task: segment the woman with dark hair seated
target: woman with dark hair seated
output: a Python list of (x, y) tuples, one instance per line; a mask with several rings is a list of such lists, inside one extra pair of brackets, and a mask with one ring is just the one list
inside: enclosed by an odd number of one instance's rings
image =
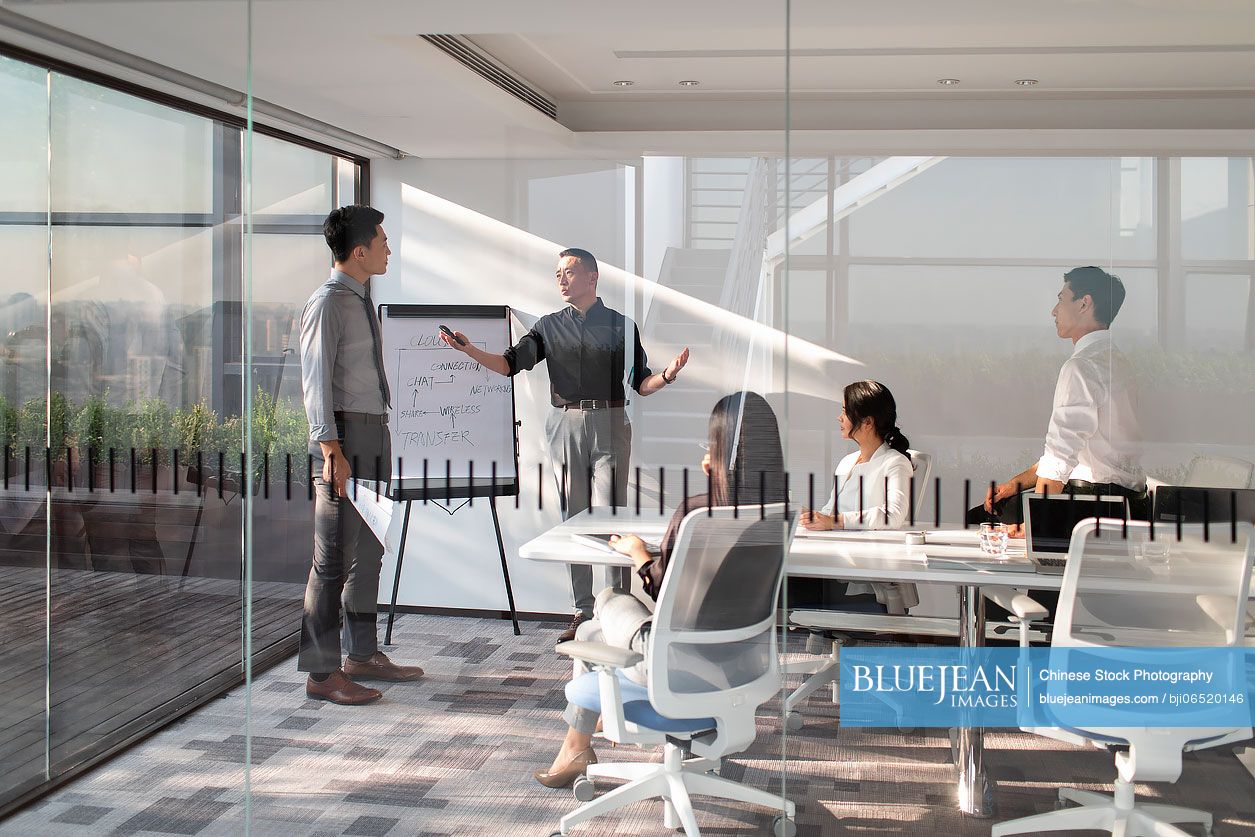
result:
[[(752, 392), (741, 392), (720, 399), (711, 414), (708, 433), (709, 452), (701, 464), (709, 479), (709, 492), (685, 498), (672, 517), (657, 556), (649, 553), (644, 542), (636, 535), (623, 535), (613, 543), (616, 550), (630, 558), (648, 596), (658, 599), (682, 518), (693, 509), (709, 506), (748, 505), (783, 502), (786, 498), (782, 449), (777, 421), (771, 408), (762, 396)], [(609, 587), (597, 595), (593, 619), (578, 626), (576, 641), (599, 641), (645, 654), (653, 616), (644, 603), (628, 592)], [(564, 714), (569, 727), (561, 749), (548, 769), (535, 771), (534, 776), (545, 787), (569, 787), (597, 759), (590, 743), (599, 719), (595, 712), (569, 704)], [(644, 661), (625, 672), (629, 678), (644, 685), (646, 666)], [(589, 671), (585, 663), (575, 660), (573, 679)]]
[[(889, 389), (879, 382), (864, 379), (845, 386), (840, 424), (842, 438), (856, 442), (858, 450), (844, 457), (835, 469), (835, 485), (825, 506), (820, 511), (802, 510), (799, 523), (803, 528), (814, 531), (838, 529), (893, 529), (903, 527), (908, 515), (913, 467), (908, 451), (909, 442), (897, 425), (896, 403)], [(858, 602), (886, 605), (890, 612), (901, 612), (919, 602), (913, 586), (884, 583), (846, 585), (845, 591), (833, 592), (831, 584), (826, 585), (823, 606), (835, 607)]]
[(835, 469), (835, 486), (825, 506), (818, 512), (803, 510), (800, 523), (807, 530), (856, 529), (892, 529), (901, 527), (907, 517), (910, 486), (913, 469), (908, 450), (909, 442), (897, 425), (896, 402), (887, 387), (876, 381), (866, 380), (852, 383), (844, 388), (840, 425), (842, 438), (854, 441), (859, 449), (843, 458)]

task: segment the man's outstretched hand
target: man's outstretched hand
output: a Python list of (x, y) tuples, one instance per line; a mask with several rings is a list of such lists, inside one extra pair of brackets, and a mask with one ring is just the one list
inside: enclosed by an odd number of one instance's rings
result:
[(688, 347), (685, 347), (668, 365), (664, 371), (665, 377), (669, 380), (675, 380), (678, 374), (685, 366), (689, 360), (690, 352)]

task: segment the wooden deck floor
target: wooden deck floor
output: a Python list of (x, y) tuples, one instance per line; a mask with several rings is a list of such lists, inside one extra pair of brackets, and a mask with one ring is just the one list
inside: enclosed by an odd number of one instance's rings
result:
[[(51, 575), (37, 566), (0, 566), (0, 782), (0, 803), (45, 775), (45, 761), (52, 777), (81, 766), (128, 737), (160, 722), (162, 713), (213, 678), (240, 672), (242, 652), (242, 599), (240, 582), (235, 580), (152, 575), (84, 569), (53, 569)], [(252, 641), (256, 657), (288, 645), (292, 653), (299, 630), (303, 584), (264, 581), (253, 586)]]

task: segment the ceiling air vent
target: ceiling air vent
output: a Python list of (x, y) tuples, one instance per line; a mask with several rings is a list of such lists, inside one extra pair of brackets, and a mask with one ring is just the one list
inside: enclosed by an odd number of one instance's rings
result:
[(534, 87), (494, 60), (467, 40), (457, 35), (437, 34), (427, 34), (420, 37), (497, 87), (549, 117), (556, 119), (556, 104)]

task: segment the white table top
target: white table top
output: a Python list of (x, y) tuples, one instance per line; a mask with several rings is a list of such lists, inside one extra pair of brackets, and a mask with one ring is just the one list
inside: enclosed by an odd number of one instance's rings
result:
[(634, 510), (618, 509), (615, 515), (607, 508), (595, 508), (576, 515), (521, 546), (519, 552), (521, 557), (531, 560), (612, 566), (631, 566), (631, 560), (625, 555), (596, 548), (570, 538), (575, 533), (610, 533), (635, 534), (648, 541), (656, 542), (660, 541), (670, 520), (671, 512), (662, 515), (643, 509), (639, 516)]
[[(799, 529), (789, 556), (789, 574), (857, 581), (894, 581), (959, 585), (1002, 585), (1022, 588), (1058, 590), (1063, 576), (1024, 572), (1001, 572), (984, 569), (942, 569), (926, 566), (927, 556), (980, 559), (977, 530), (940, 530), (927, 532), (925, 546), (906, 545), (903, 531), (849, 531), (812, 533)], [(632, 509), (621, 509), (613, 516), (607, 508), (599, 508), (580, 513), (521, 546), (519, 555), (525, 559), (566, 563), (629, 566), (631, 561), (625, 556), (591, 547), (571, 538), (576, 533), (615, 532), (636, 534), (647, 540), (659, 541), (671, 517), (643, 510), (639, 517)]]

